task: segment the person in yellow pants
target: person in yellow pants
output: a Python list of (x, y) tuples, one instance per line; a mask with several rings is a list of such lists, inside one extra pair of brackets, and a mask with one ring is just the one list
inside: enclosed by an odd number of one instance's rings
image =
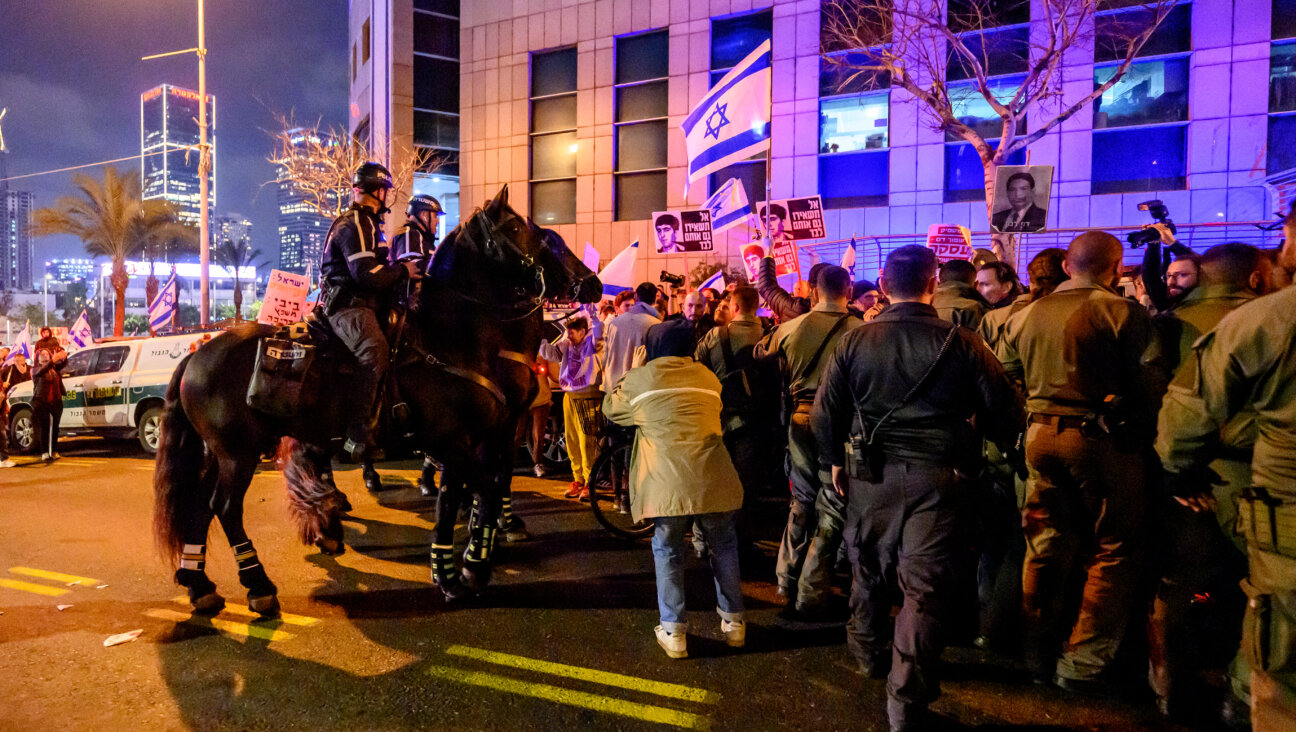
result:
[(565, 497), (588, 500), (587, 483), (591, 466), (597, 455), (597, 442), (583, 414), (593, 414), (602, 401), (601, 379), (602, 365), (602, 323), (596, 318), (582, 314), (574, 317), (566, 323), (566, 330), (562, 338), (552, 344), (542, 344), (541, 355), (549, 364), (551, 374), (555, 375), (564, 393), (564, 416), (566, 443), (573, 475), (573, 480)]

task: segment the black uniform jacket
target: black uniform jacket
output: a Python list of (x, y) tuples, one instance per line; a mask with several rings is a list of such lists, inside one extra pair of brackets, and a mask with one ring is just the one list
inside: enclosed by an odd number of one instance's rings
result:
[(345, 282), (356, 289), (354, 295), (366, 297), (385, 292), (407, 275), (404, 266), (389, 265), (386, 260), (386, 246), (381, 219), (367, 208), (354, 204), (333, 222), (324, 250), (321, 268), (321, 279), (331, 282)]

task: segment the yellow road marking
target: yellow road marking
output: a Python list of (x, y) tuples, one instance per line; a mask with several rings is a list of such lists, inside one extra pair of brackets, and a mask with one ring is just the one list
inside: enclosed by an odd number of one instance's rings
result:
[[(282, 613), (277, 619), (287, 624), (302, 626), (312, 626), (319, 623), (321, 619), (287, 613)], [(260, 615), (246, 606), (233, 603), (227, 603), (223, 611), (238, 615), (253, 618), (260, 618)], [(178, 604), (187, 605), (191, 602), (187, 595), (180, 595), (172, 600)]]
[(455, 645), (446, 649), (446, 653), (495, 664), (582, 680), (691, 702), (716, 703), (720, 696), (707, 690), (582, 667), (546, 661), (459, 645)]
[(656, 723), (697, 730), (709, 730), (710, 721), (705, 717), (685, 712), (572, 690), (545, 684), (526, 682), (481, 672), (469, 671), (434, 665), (428, 669), (429, 675), (450, 681), (494, 689), (508, 693), (528, 696), (562, 704)]
[(101, 580), (74, 575), (25, 567), (12, 567), (8, 570), (13, 573), (66, 583), (78, 583), (86, 585), (93, 585), (102, 584)]
[(215, 618), (208, 618), (165, 609), (151, 609), (145, 612), (145, 616), (209, 628), (244, 637), (252, 637), (269, 641), (277, 641), (291, 639), (294, 635), (268, 626), (234, 622)]
[(15, 580), (0, 578), (0, 587), (6, 587), (12, 589), (48, 596), (56, 596), (67, 594), (69, 590)]

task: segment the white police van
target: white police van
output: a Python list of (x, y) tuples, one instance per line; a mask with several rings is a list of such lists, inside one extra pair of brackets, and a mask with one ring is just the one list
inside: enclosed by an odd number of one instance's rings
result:
[[(165, 392), (175, 368), (185, 356), (214, 334), (198, 333), (185, 335), (100, 342), (70, 355), (62, 372), (65, 389), (60, 434), (94, 434), (117, 438), (136, 438), (149, 454), (156, 452)], [(33, 383), (28, 381), (11, 388), (7, 397), (10, 409), (10, 444), (18, 453), (30, 453), (37, 447), (32, 407)]]

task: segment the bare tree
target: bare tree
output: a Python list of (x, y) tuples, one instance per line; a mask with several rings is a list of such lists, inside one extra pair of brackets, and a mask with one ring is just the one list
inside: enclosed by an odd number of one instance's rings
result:
[[(911, 95), (921, 106), (933, 128), (965, 140), (975, 148), (984, 166), (987, 218), (992, 210), (997, 167), (1069, 118), (1087, 108), (1121, 80), (1151, 36), (1175, 7), (1175, 0), (1143, 2), (1124, 0), (959, 0), (833, 0), (823, 6), (822, 60), (839, 68), (843, 88), (897, 87)], [(1082, 95), (1064, 94), (1063, 64), (1075, 64), (1075, 53), (1097, 46), (1116, 61), (1111, 76)], [(995, 126), (999, 143), (994, 147), (983, 133), (958, 118), (969, 98), (982, 98), (1001, 122)], [(1015, 53), (1021, 62), (1020, 85), (1008, 96), (995, 93), (993, 61)], [(994, 29), (1004, 25), (1008, 16), (1019, 17), (1030, 14), (1028, 40), (1008, 47), (994, 42)], [(1096, 12), (1119, 7), (1122, 11), (1096, 34)], [(949, 79), (952, 70), (965, 79)]]
[[(274, 141), (274, 154), (267, 159), (276, 166), (278, 178), (266, 184), (280, 184), (288, 180), (305, 198), (306, 204), (323, 216), (334, 218), (349, 206), (354, 172), (361, 163), (372, 160), (381, 161), (388, 159), (385, 141), (376, 139), (368, 144), (352, 139), (344, 128), (320, 128), (318, 121), (313, 125), (298, 124), (288, 115), (275, 115), (278, 130), (268, 131)], [(415, 172), (434, 173), (448, 163), (448, 158), (429, 148), (415, 146), (397, 145), (391, 151), (389, 168), (393, 177), (395, 197), (387, 203), (392, 210), (400, 210), (402, 196), (409, 196)]]

